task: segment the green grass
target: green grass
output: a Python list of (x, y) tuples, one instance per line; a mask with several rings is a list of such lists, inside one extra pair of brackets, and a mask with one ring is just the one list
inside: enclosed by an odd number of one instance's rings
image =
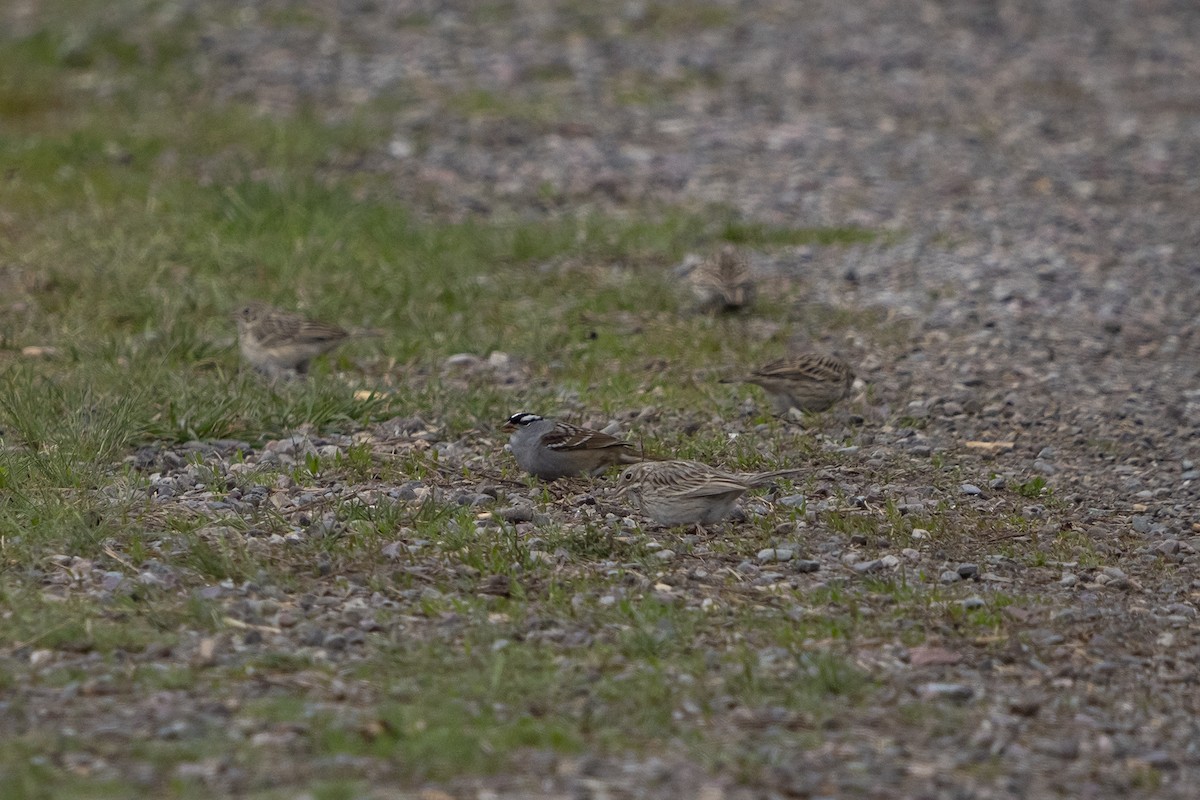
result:
[[(711, 621), (702, 616), (653, 601), (622, 602), (606, 611), (596, 610), (585, 623), (597, 632), (594, 644), (576, 649), (519, 643), (519, 603), (510, 603), (512, 632), (483, 625), (471, 629), (455, 648), (410, 646), (381, 651), (379, 659), (363, 665), (362, 671), (386, 700), (372, 714), (381, 724), (376, 736), (361, 735), (362, 718), (349, 723), (333, 713), (316, 725), (317, 748), (329, 752), (368, 753), (406, 765), (421, 779), (450, 777), (461, 770), (490, 771), (507, 765), (507, 754), (530, 746), (572, 754), (587, 746), (642, 749), (666, 738), (696, 739), (690, 725), (680, 723), (674, 712), (686, 701), (712, 714), (719, 695), (728, 692), (750, 707), (782, 703), (821, 716), (870, 696), (869, 680), (842, 657), (828, 653), (808, 653), (798, 646), (801, 636), (787, 619), (737, 618), (752, 641), (732, 648), (715, 664), (697, 647)], [(788, 656), (769, 670), (759, 670), (755, 647), (774, 642), (791, 649)], [(295, 705), (285, 719), (304, 711)]]
[[(517, 409), (611, 416), (653, 405), (666, 420), (633, 425), (650, 450), (742, 468), (840, 464), (811, 434), (761, 414), (766, 433), (732, 439), (712, 419), (732, 416), (749, 389), (716, 384), (708, 375), (780, 355), (792, 334), (847, 333), (886, 349), (900, 324), (877, 315), (806, 305), (796, 286), (773, 286), (757, 310), (780, 331), (758, 338), (746, 322), (679, 314), (686, 299), (671, 269), (685, 257), (731, 242), (766, 252), (865, 244), (881, 235), (871, 229), (762, 226), (719, 208), (643, 207), (609, 215), (586, 209), (537, 216), (453, 217), (398, 199), (391, 177), (356, 167), (388, 150), (396, 107), (420, 101), (422, 88), (408, 86), (336, 117), (310, 107), (270, 117), (235, 101), (217, 102), (192, 68), (199, 37), (213, 18), (156, 2), (46, 3), (29, 32), (0, 32), (0, 543), (0, 688), (16, 697), (108, 676), (112, 702), (137, 704), (152, 692), (198, 695), (244, 739), (214, 723), (178, 739), (106, 746), (32, 725), (0, 753), (0, 797), (197, 796), (219, 791), (180, 767), (221, 759), (246, 774), (246, 792), (283, 791), (251, 735), (279, 724), (297, 730), (282, 782), (317, 797), (358, 796), (361, 775), (323, 775), (311, 761), (339, 756), (369, 757), (404, 785), (517, 768), (524, 751), (655, 754), (667, 747), (744, 775), (780, 762), (788, 746), (814, 746), (826, 724), (872, 702), (879, 688), (854, 649), (875, 646), (914, 613), (905, 641), (957, 629), (968, 637), (1002, 630), (1001, 599), (964, 613), (952, 593), (899, 580), (753, 591), (729, 579), (726, 567), (778, 542), (777, 525), (800, 518), (786, 509), (745, 525), (733, 536), (688, 540), (679, 532), (615, 528), (603, 520), (537, 525), (538, 549), (514, 525), (475, 526), (485, 508), (341, 495), (312, 513), (332, 513), (337, 531), (278, 545), (270, 537), (304, 531), (312, 519), (269, 505), (223, 519), (146, 498), (151, 479), (125, 461), (142, 446), (231, 438), (257, 445), (305, 425), (321, 433), (350, 432), (396, 416), (419, 416), (440, 428), (443, 442), (486, 437), (500, 447), (499, 423)], [(316, 362), (312, 380), (272, 386), (240, 370), (229, 313), (245, 298), (260, 298), (345, 324), (385, 332)], [(311, 491), (369, 483), (448, 482), (435, 448), (384, 457), (362, 444), (221, 479), (199, 454), (189, 464), (215, 498), (288, 479)], [(290, 609), (381, 595), (391, 602), (354, 656), (277, 642), (249, 608), (199, 593), (221, 585)], [(571, 117), (554, 92), (519, 97), (481, 88), (437, 99), (452, 117), (551, 123)], [(919, 519), (902, 518), (894, 506), (881, 512), (831, 511), (818, 522), (822, 535), (890, 537), (905, 545), (914, 526), (949, 547), (952, 520), (942, 507)], [(659, 544), (711, 569), (712, 609), (689, 608), (661, 589)], [(652, 2), (631, 31), (649, 37), (729, 25), (732, 12), (709, 3), (686, 9)], [(804, 721), (762, 752), (728, 736), (730, 707), (755, 714), (780, 705)], [(448, 355), (509, 352), (529, 378), (521, 392), (442, 369)], [(63, 554), (126, 577), (130, 591), (105, 593), (83, 579), (60, 582)], [(661, 85), (631, 82), (623, 102), (651, 105), (709, 83), (704, 74)], [(99, 751), (119, 774), (88, 776), (64, 766), (65, 752)], [(157, 561), (171, 565), (179, 583), (159, 588), (136, 580)], [(87, 692), (62, 702), (79, 727), (98, 714)], [(306, 28), (320, 21), (302, 9), (271, 12), (278, 26)], [(489, 3), (470, 12), (497, 25), (517, 13), (512, 3)], [(521, 488), (509, 459), (499, 456), (478, 471)], [(533, 77), (554, 87), (571, 77), (558, 64)], [(546, 488), (537, 511), (558, 514), (565, 500)], [(480, 592), (497, 575), (511, 582), (504, 598)], [(41, 649), (63, 661), (39, 672), (29, 661)], [(191, 658), (204, 641), (219, 643), (222, 659)], [(126, 781), (130, 763), (147, 764), (149, 783)], [(420, 541), (424, 547), (383, 557), (383, 547)], [(152, 655), (161, 646), (185, 654), (169, 664)], [(811, 494), (818, 478), (804, 477), (793, 490)], [(1045, 489), (1030, 482), (1013, 490), (1031, 497)], [(580, 27), (603, 24), (580, 10)], [(454, 477), (480, 478), (469, 465)], [(414, 15), (396, 24), (430, 24)]]
[(818, 245), (822, 246), (864, 244), (879, 238), (879, 234), (871, 230), (857, 227), (815, 228), (788, 228), (736, 221), (728, 221), (720, 232), (721, 238), (731, 243), (761, 247), (789, 245)]

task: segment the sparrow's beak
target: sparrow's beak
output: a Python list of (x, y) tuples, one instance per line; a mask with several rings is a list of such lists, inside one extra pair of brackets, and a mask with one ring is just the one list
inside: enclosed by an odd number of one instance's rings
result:
[(517, 430), (516, 426), (510, 422), (506, 422), (501, 428), (501, 431), (510, 433)]

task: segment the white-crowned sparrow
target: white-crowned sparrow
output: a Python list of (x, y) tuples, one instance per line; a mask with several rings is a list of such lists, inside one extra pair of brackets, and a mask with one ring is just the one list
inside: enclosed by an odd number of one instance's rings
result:
[(259, 302), (252, 302), (240, 307), (233, 315), (238, 328), (239, 350), (245, 361), (256, 370), (273, 377), (289, 374), (305, 375), (312, 359), (333, 349), (351, 336), (372, 336), (377, 332), (351, 333), (337, 326), (309, 319), (299, 314), (284, 311)]
[(849, 395), (855, 376), (853, 369), (844, 361), (834, 356), (812, 353), (805, 353), (771, 362), (744, 376), (720, 381), (725, 383), (742, 382), (757, 385), (765, 391), (776, 414), (786, 415), (791, 408), (809, 412), (825, 411), (839, 400)]
[(545, 418), (535, 414), (521, 412), (511, 415), (501, 430), (511, 433), (510, 448), (519, 466), (534, 476), (546, 480), (554, 480), (562, 477), (583, 475), (596, 476), (612, 465), (637, 463), (645, 458), (632, 444), (599, 431), (582, 428), (560, 420)]
[(755, 283), (747, 260), (734, 246), (726, 245), (717, 253), (697, 266), (688, 277), (697, 302), (696, 309), (703, 312), (736, 312), (751, 304), (755, 294)]
[(705, 525), (719, 522), (732, 512), (737, 500), (748, 490), (766, 485), (777, 478), (798, 474), (801, 470), (789, 469), (763, 473), (733, 473), (698, 462), (685, 460), (669, 460), (635, 464), (625, 469), (620, 476), (617, 494), (626, 497), (646, 516), (665, 526), (694, 524)]

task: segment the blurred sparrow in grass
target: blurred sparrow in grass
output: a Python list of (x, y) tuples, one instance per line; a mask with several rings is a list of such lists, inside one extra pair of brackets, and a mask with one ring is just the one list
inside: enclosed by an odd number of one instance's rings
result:
[(246, 362), (256, 370), (272, 377), (290, 374), (303, 375), (307, 373), (309, 362), (314, 358), (331, 350), (352, 336), (375, 336), (378, 332), (351, 333), (337, 326), (308, 319), (301, 315), (280, 310), (259, 302), (252, 302), (241, 307), (233, 314), (237, 324), (240, 353)]
[(747, 260), (734, 246), (726, 245), (716, 254), (699, 265), (689, 276), (693, 293), (697, 300), (697, 310), (712, 313), (739, 311), (753, 302), (755, 291), (755, 283)]
[(737, 500), (749, 489), (765, 486), (775, 479), (798, 474), (801, 470), (791, 469), (762, 473), (731, 473), (699, 462), (683, 460), (670, 460), (636, 464), (625, 469), (620, 476), (617, 494), (626, 497), (646, 516), (665, 526), (694, 524), (705, 525), (719, 522), (732, 512)]
[(785, 416), (792, 407), (805, 412), (817, 412), (827, 410), (839, 400), (849, 395), (855, 376), (851, 367), (840, 359), (833, 356), (809, 353), (770, 362), (745, 376), (720, 381), (724, 383), (740, 382), (753, 384), (762, 388), (769, 397), (774, 413)]
[(559, 420), (544, 418), (535, 414), (521, 412), (512, 415), (501, 429), (510, 433), (510, 448), (519, 466), (534, 476), (546, 480), (554, 480), (562, 477), (583, 475), (597, 476), (613, 465), (637, 463), (645, 458), (632, 444), (599, 431), (582, 428)]

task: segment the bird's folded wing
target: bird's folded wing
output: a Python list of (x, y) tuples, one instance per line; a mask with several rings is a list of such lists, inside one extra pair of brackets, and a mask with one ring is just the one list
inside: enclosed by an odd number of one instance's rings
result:
[(711, 478), (701, 483), (666, 486), (662, 487), (662, 493), (674, 495), (681, 498), (696, 498), (727, 494), (733, 492), (744, 492), (747, 488), (747, 484), (732, 478)]
[(349, 335), (345, 330), (337, 326), (313, 321), (307, 321), (298, 326), (295, 336), (298, 340), (317, 342), (337, 340), (345, 338)]
[(768, 363), (757, 370), (753, 374), (758, 377), (792, 379), (808, 379), (825, 382), (837, 382), (844, 378), (845, 370), (835, 363), (821, 358), (806, 359), (782, 359)]
[(595, 450), (616, 447), (631, 447), (628, 443), (604, 433), (582, 429), (557, 429), (544, 434), (541, 439), (542, 446), (556, 450)]

